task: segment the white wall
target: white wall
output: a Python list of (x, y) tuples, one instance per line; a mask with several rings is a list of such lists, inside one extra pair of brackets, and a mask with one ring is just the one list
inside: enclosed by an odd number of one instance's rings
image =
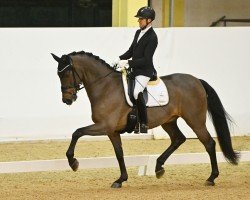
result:
[[(249, 19), (250, 0), (186, 0), (184, 4), (185, 4), (185, 11), (184, 9), (185, 17), (185, 25), (183, 26), (194, 27), (206, 27), (211, 26), (212, 22), (216, 21), (223, 16), (226, 16), (226, 19)], [(250, 23), (234, 22), (227, 22), (227, 26), (249, 26), (250, 24)], [(221, 23), (216, 26), (223, 26), (223, 23)]]
[[(72, 132), (77, 128), (91, 124), (91, 116), (90, 105), (85, 91), (80, 91), (78, 100), (70, 108), (61, 102), (60, 84), (56, 73), (57, 64), (52, 58), (50, 54), (52, 52), (59, 56), (75, 51), (85, 50), (99, 56), (108, 62), (113, 60), (128, 48), (133, 38), (136, 29), (132, 28), (58, 28), (10, 29), (0, 29), (0, 56), (1, 60), (0, 69), (0, 140), (6, 140), (16, 138), (20, 139), (45, 138), (58, 138), (71, 137)], [(237, 125), (232, 134), (237, 135), (250, 133), (250, 84), (249, 80), (250, 68), (250, 60), (249, 56), (250, 48), (250, 28), (182, 28), (156, 29), (159, 40), (159, 45), (156, 52), (154, 61), (160, 75), (164, 75), (178, 72), (191, 74), (205, 80), (213, 86), (219, 95), (226, 109), (236, 121)], [(194, 137), (193, 133), (180, 120), (180, 126), (187, 137)], [(213, 129), (209, 123), (209, 130), (213, 135)]]

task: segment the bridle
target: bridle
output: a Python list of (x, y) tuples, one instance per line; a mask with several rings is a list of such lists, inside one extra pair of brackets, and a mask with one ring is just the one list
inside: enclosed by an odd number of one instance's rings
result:
[(82, 81), (79, 75), (73, 66), (73, 64), (71, 58), (69, 59), (70, 63), (64, 67), (64, 68), (60, 70), (58, 68), (58, 74), (62, 74), (65, 70), (70, 70), (72, 72), (73, 78), (73, 86), (61, 86), (61, 91), (64, 93), (68, 93), (68, 91), (67, 90), (72, 88), (75, 89), (76, 93), (80, 90), (84, 88), (84, 86), (80, 86), (83, 84), (81, 83), (77, 84), (76, 77), (76, 75), (81, 82), (82, 82)]
[[(86, 86), (83, 85), (83, 82), (79, 75), (75, 69), (72, 62), (71, 58), (69, 56), (69, 61), (70, 63), (63, 68), (64, 69), (58, 70), (58, 74), (60, 75), (61, 74), (66, 70), (70, 70), (72, 72), (73, 78), (73, 86), (61, 86), (61, 91), (64, 93), (69, 93), (68, 90), (69, 89), (73, 88), (73, 90), (74, 88), (76, 93), (74, 94), (75, 96), (77, 92), (84, 88), (90, 87), (90, 86), (104, 78), (105, 78), (110, 75), (110, 74), (114, 72), (114, 71), (109, 72), (109, 73), (102, 77), (97, 79)], [(78, 84), (77, 85), (76, 77), (78, 77), (78, 78), (81, 82)]]

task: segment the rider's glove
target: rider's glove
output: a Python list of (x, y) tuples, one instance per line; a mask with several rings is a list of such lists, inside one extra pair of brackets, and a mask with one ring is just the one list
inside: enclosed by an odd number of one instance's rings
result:
[(115, 59), (111, 64), (112, 67), (117, 67), (118, 64), (120, 60), (119, 56), (118, 58)]
[(128, 60), (120, 60), (117, 65), (117, 68), (128, 69), (129, 67)]

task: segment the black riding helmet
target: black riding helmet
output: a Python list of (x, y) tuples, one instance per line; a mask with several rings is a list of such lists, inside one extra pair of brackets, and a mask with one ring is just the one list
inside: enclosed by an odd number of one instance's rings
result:
[(145, 7), (140, 8), (135, 16), (135, 17), (139, 18), (150, 19), (153, 21), (155, 18), (155, 12), (153, 8), (145, 6)]

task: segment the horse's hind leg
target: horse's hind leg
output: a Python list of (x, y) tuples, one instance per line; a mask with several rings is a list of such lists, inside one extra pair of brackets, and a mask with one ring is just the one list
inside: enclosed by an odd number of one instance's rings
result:
[(211, 136), (208, 131), (205, 125), (203, 128), (196, 130), (194, 130), (198, 137), (198, 138), (202, 143), (205, 147), (205, 148), (209, 155), (211, 164), (212, 171), (210, 176), (205, 183), (205, 185), (215, 185), (214, 180), (219, 176), (219, 172), (218, 167), (216, 155), (216, 148), (215, 150), (216, 143)]
[(183, 134), (179, 129), (177, 125), (177, 120), (173, 121), (172, 122), (163, 124), (162, 127), (169, 135), (171, 140), (171, 144), (157, 159), (155, 171), (156, 172), (156, 176), (157, 178), (161, 178), (163, 175), (165, 171), (163, 167), (162, 167), (167, 159), (181, 144), (185, 142), (186, 138)]

